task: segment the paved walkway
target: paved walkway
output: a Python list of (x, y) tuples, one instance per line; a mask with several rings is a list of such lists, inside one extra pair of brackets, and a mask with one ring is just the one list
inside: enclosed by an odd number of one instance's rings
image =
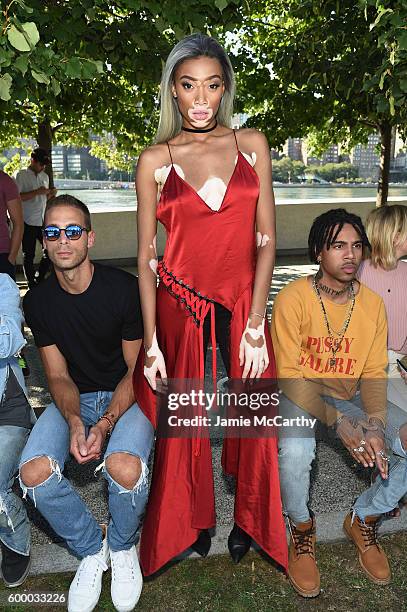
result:
[[(317, 436), (318, 441), (317, 458), (314, 463), (312, 474), (311, 505), (317, 516), (319, 539), (327, 541), (342, 538), (341, 524), (344, 515), (351, 505), (355, 497), (365, 489), (369, 482), (369, 474), (353, 460), (338, 440), (327, 439), (326, 433), (321, 427)], [(33, 525), (32, 532), (34, 560), (33, 573), (59, 572), (76, 568), (77, 560), (70, 556), (60, 544), (57, 537), (29, 502), (29, 514)], [(215, 482), (217, 521), (218, 527), (212, 546), (213, 554), (225, 552), (227, 535), (233, 522), (233, 510), (234, 486), (233, 479), (223, 476), (220, 464), (221, 450), (221, 440), (213, 440), (213, 458)], [(98, 521), (105, 521), (107, 517), (106, 486), (103, 477), (94, 478), (95, 463), (79, 468), (73, 461), (69, 461), (66, 466), (65, 473), (86, 501)], [(33, 406), (41, 411), (50, 400), (43, 371), (29, 330), (27, 330), (28, 345), (27, 353), (32, 373), (28, 380), (28, 388)], [(276, 267), (269, 299), (269, 311), (276, 293), (289, 281), (313, 272), (316, 268), (307, 264), (297, 256), (294, 263), (293, 258), (284, 258)], [(407, 513), (404, 512), (401, 519), (387, 521), (384, 530), (407, 529)], [(225, 376), (220, 357), (218, 361), (219, 367), (218, 376)], [(128, 271), (135, 272), (134, 268)]]

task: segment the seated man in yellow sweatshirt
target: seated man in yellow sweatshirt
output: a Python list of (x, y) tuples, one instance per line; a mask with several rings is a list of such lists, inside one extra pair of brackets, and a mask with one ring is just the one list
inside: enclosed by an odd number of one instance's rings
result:
[[(311, 414), (329, 426), (335, 427), (338, 435), (352, 456), (365, 467), (377, 467), (380, 475), (375, 484), (358, 498), (344, 522), (344, 528), (359, 550), (359, 560), (368, 577), (377, 584), (387, 584), (390, 580), (390, 570), (386, 555), (377, 542), (377, 524), (381, 514), (394, 508), (407, 486), (406, 463), (407, 434), (403, 446), (397, 428), (406, 418), (392, 411), (392, 422), (386, 425), (386, 409), (387, 325), (384, 304), (379, 296), (355, 279), (362, 257), (363, 248), (369, 248), (369, 243), (360, 218), (341, 209), (327, 211), (315, 219), (309, 235), (309, 253), (311, 261), (320, 265), (317, 275), (293, 281), (280, 291), (273, 306), (272, 333), (279, 383), (283, 393), (280, 397), (280, 412), (285, 416), (294, 417)], [(311, 464), (315, 456), (315, 430), (307, 428), (298, 428), (280, 436), (279, 445), (280, 482), (284, 509), (287, 515), (291, 536), (289, 560), (289, 578), (296, 591), (304, 597), (314, 597), (320, 593), (320, 578), (315, 559), (315, 518), (308, 508)], [(403, 465), (398, 474), (388, 476), (388, 461), (385, 436)]]

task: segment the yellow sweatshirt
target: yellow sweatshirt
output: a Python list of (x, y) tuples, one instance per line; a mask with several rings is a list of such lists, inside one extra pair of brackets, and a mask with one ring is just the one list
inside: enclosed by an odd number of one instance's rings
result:
[[(273, 305), (272, 322), (272, 336), (280, 387), (291, 401), (329, 425), (333, 424), (338, 416), (338, 412), (321, 398), (321, 393), (343, 399), (351, 399), (355, 394), (359, 385), (364, 409), (369, 417), (377, 417), (385, 421), (387, 398), (386, 394), (387, 374), (387, 323), (384, 305), (381, 297), (362, 284), (355, 299), (355, 305), (347, 331), (336, 354), (336, 363), (334, 367), (329, 363), (332, 356), (330, 339), (320, 303), (308, 278), (300, 278), (290, 283), (279, 292)], [(350, 303), (339, 305), (331, 301), (320, 292), (332, 331), (340, 332), (349, 310)], [(334, 339), (339, 336), (333, 332)]]

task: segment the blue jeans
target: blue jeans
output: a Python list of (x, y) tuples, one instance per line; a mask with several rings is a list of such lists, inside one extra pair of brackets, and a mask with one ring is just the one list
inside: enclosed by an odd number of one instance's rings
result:
[[(51, 404), (39, 418), (33, 429), (21, 458), (20, 467), (32, 459), (44, 456), (48, 457), (52, 473), (45, 481), (34, 487), (27, 488), (20, 479), (24, 493), (28, 493), (36, 506), (57, 534), (64, 539), (71, 550), (80, 558), (96, 553), (101, 549), (103, 536), (101, 528), (79, 495), (62, 473), (69, 454), (70, 434), (68, 425), (55, 404)], [(133, 404), (120, 418), (115, 425), (104, 456), (104, 462), (96, 469), (102, 469), (108, 484), (110, 519), (107, 534), (109, 547), (113, 551), (128, 550), (137, 542), (139, 522), (147, 501), (148, 487), (148, 471), (147, 464), (153, 440), (153, 427), (137, 405)], [(141, 475), (133, 490), (125, 489), (111, 477), (105, 466), (106, 458), (114, 453), (127, 453), (140, 459), (142, 468)], [(81, 418), (86, 428), (94, 425), (107, 409), (113, 396), (112, 392), (99, 391), (80, 395)]]
[(21, 499), (11, 490), (18, 468), (20, 457), (30, 432), (27, 428), (15, 426), (1, 425), (0, 430), (0, 539), (7, 547), (20, 554), (28, 555), (30, 550), (30, 527), (25, 507)]
[[(309, 500), (310, 476), (312, 462), (315, 457), (315, 429), (297, 427), (286, 435), (281, 435), (279, 441), (279, 467), (281, 492), (284, 511), (295, 524), (308, 521), (310, 517), (308, 504)], [(392, 510), (407, 491), (407, 454), (402, 446), (398, 432), (400, 426), (407, 422), (407, 413), (401, 410), (395, 405), (388, 403), (387, 412), (386, 443), (390, 451), (389, 477), (384, 481), (379, 475), (374, 484), (357, 498), (352, 509), (362, 521), (368, 516), (375, 516)], [(366, 413), (362, 410), (359, 396), (351, 402), (326, 398), (330, 403), (334, 403), (337, 409), (346, 416), (366, 419)], [(285, 396), (280, 395), (280, 410), (284, 417), (292, 418), (304, 416), (310, 418), (312, 416), (294, 404)]]

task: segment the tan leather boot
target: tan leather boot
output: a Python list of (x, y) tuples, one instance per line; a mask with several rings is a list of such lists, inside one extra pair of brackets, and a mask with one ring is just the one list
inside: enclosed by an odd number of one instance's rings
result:
[(356, 513), (352, 521), (353, 511), (346, 516), (343, 526), (345, 532), (354, 543), (358, 549), (359, 553), (359, 561), (362, 568), (366, 574), (375, 584), (384, 585), (389, 584), (391, 577), (391, 573), (387, 557), (377, 540), (377, 530), (379, 517), (372, 516), (366, 517), (364, 522), (360, 520)]
[(289, 552), (288, 571), (289, 580), (297, 593), (304, 597), (309, 598), (318, 596), (320, 592), (320, 577), (315, 558), (315, 518), (311, 517), (307, 522), (295, 524), (288, 518), (288, 524), (291, 536)]

